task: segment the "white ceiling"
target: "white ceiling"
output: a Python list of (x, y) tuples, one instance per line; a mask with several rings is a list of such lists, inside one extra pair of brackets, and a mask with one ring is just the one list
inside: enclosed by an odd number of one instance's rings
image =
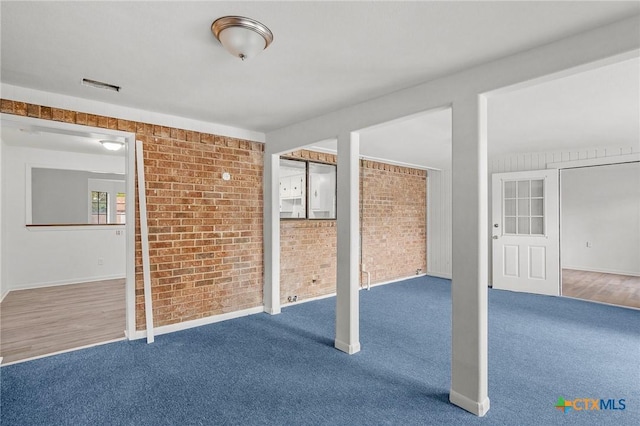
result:
[[(640, 2), (452, 2), (32, 2), (1, 1), (1, 82), (9, 84), (265, 132), (460, 70), (640, 13)], [(621, 67), (616, 77), (597, 76), (605, 85), (566, 79), (566, 85), (531, 88), (499, 97), (490, 102), (490, 148), (505, 152), (522, 148), (543, 150), (569, 138), (598, 145), (615, 140), (626, 141), (639, 135), (628, 129), (639, 126), (628, 117), (638, 113), (637, 63)], [(410, 163), (439, 168), (444, 158), (448, 113), (440, 112), (427, 121), (421, 116), (362, 132), (363, 147), (380, 145), (364, 155), (381, 158), (405, 150)], [(265, 23), (274, 32), (274, 42), (266, 51), (244, 63), (226, 53), (210, 32), (211, 22), (222, 15), (245, 15)], [(83, 77), (122, 86), (120, 94), (91, 88), (80, 84)], [(427, 160), (416, 157), (414, 143), (437, 149), (423, 151)]]
[[(614, 148), (634, 146), (640, 147), (640, 59), (636, 58), (518, 90), (490, 97), (488, 103), (488, 146), (489, 156), (528, 152), (544, 152), (567, 151), (583, 148)], [(388, 123), (361, 131), (360, 151), (363, 156), (388, 160), (403, 164), (440, 169), (449, 168), (451, 159), (451, 110), (440, 110)], [(315, 148), (335, 152), (336, 140), (313, 144)]]
[(95, 133), (89, 134), (81, 134), (73, 132), (57, 131), (43, 127), (23, 126), (8, 126), (4, 125), (1, 129), (1, 137), (2, 143), (7, 145), (49, 150), (73, 152), (96, 155), (124, 157), (126, 153), (125, 148), (118, 151), (111, 151), (107, 150), (101, 145), (100, 140), (112, 140), (124, 142), (124, 138)]

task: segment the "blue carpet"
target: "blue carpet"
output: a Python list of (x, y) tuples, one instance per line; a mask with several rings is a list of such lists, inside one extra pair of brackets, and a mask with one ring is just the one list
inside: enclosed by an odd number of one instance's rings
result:
[[(444, 424), (467, 425), (640, 425), (640, 311), (567, 299), (489, 290), (489, 393), (492, 408), (484, 418), (476, 417), (447, 402), (450, 380), (450, 281), (441, 279), (421, 277), (360, 292), (362, 352), (350, 356), (333, 349), (335, 298), (326, 299), (288, 307), (278, 316), (260, 314), (157, 337), (151, 346), (142, 341), (120, 342), (1, 368), (1, 425), (196, 425), (201, 424), (286, 425), (309, 424), (356, 425), (393, 424), (409, 425)], [(572, 411), (564, 413), (553, 407), (558, 398), (625, 398), (626, 410)]]

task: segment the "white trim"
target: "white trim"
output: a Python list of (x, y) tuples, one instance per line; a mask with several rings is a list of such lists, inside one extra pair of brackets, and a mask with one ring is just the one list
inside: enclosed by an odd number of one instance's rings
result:
[(424, 277), (432, 274), (428, 274), (424, 273), (423, 274), (411, 275), (406, 277), (390, 280), (377, 283), (373, 283), (372, 282), (371, 287), (375, 287), (394, 283), (411, 279), (420, 277)]
[[(3, 126), (21, 127), (25, 125), (41, 127), (59, 132), (84, 136), (90, 136), (96, 133), (106, 135), (123, 138), (126, 144), (127, 154), (127, 162), (125, 168), (125, 181), (127, 186), (126, 215), (126, 258), (127, 262), (126, 271), (126, 319), (127, 329), (131, 331), (135, 330), (135, 200), (135, 170), (134, 166), (135, 154), (133, 147), (135, 140), (135, 133), (101, 128), (89, 126), (14, 115), (10, 114), (0, 113), (0, 121)], [(42, 231), (45, 227), (29, 227), (31, 231), (37, 230)], [(4, 83), (1, 87), (3, 92), (3, 98), (7, 98)], [(68, 227), (63, 227), (67, 230), (80, 228)], [(56, 227), (51, 227), (47, 230), (57, 230)]]
[(216, 123), (198, 120), (107, 103), (49, 92), (1, 83), (2, 98), (17, 101), (86, 113), (157, 125), (218, 135), (231, 137), (264, 143), (266, 139), (265, 133)]
[(426, 274), (426, 275), (437, 278), (449, 279), (450, 280), (452, 279), (452, 275), (449, 273), (436, 273), (430, 272)]
[(51, 281), (35, 283), (28, 283), (22, 287), (19, 283), (7, 291), (6, 295), (7, 294), (13, 291), (17, 291), (34, 289), (67, 285), (96, 282), (108, 280), (123, 279), (127, 277), (120, 274), (115, 275), (96, 276), (83, 278), (77, 278), (69, 280), (63, 280)]
[(136, 277), (135, 268), (136, 264), (135, 251), (135, 241), (136, 207), (137, 195), (135, 189), (135, 134), (130, 134), (130, 137), (125, 139), (126, 143), (125, 183), (126, 187), (125, 210), (126, 254), (126, 325), (126, 332), (133, 333), (136, 328), (135, 275)]
[(483, 400), (478, 402), (471, 399), (463, 395), (458, 393), (453, 390), (450, 390), (449, 400), (453, 404), (467, 411), (480, 417), (483, 417), (488, 411), (490, 407), (490, 401), (488, 397)]
[(567, 266), (563, 265), (561, 269), (567, 269), (579, 271), (583, 271), (599, 273), (614, 274), (618, 275), (633, 276), (640, 277), (640, 273), (636, 271), (630, 271), (612, 270), (599, 268), (595, 269), (586, 267), (576, 266)]
[(354, 354), (360, 351), (361, 349), (361, 344), (358, 342), (354, 344), (348, 344), (344, 342), (340, 341), (336, 339), (334, 343), (334, 347), (337, 349), (350, 355)]
[[(74, 352), (76, 351), (104, 345), (121, 341), (126, 340), (124, 336), (123, 338), (114, 339), (102, 342), (86, 345), (74, 348), (68, 349), (46, 354), (15, 361), (0, 365), (0, 367), (3, 367), (11, 365), (39, 359), (61, 354), (65, 353)], [(0, 358), (0, 362), (3, 360)]]
[[(337, 296), (335, 292), (330, 293), (305, 299), (299, 300), (295, 302), (289, 302), (281, 305), (282, 308), (284, 308), (304, 303), (319, 300)], [(400, 278), (392, 280), (376, 283), (371, 284), (371, 287), (375, 287), (394, 283), (418, 277), (432, 276), (434, 274), (420, 274), (418, 275), (412, 275), (404, 278)], [(367, 290), (367, 287), (360, 287), (359, 289), (360, 291)]]
[[(171, 333), (211, 324), (228, 320), (239, 318), (264, 312), (264, 307), (261, 305), (256, 307), (207, 317), (158, 327), (154, 328), (155, 335), (159, 335)], [(137, 330), (131, 334), (127, 334), (131, 340), (141, 339), (146, 337), (146, 330)]]
[(25, 226), (29, 232), (45, 232), (76, 231), (103, 231), (122, 230), (126, 230), (126, 224), (95, 225), (75, 225), (59, 226), (53, 225), (51, 226), (47, 225), (45, 226), (30, 224), (25, 225)]
[(138, 198), (140, 217), (140, 224), (141, 238), (144, 293), (145, 312), (145, 316), (147, 343), (154, 343), (153, 309), (150, 270), (150, 263), (148, 229), (146, 201), (146, 189), (144, 163), (143, 148), (143, 141), (136, 140), (136, 154), (138, 185)]
[(7, 291), (0, 295), (0, 304), (4, 299), (7, 295), (8, 295), (11, 290), (7, 290)]
[(564, 169), (584, 167), (615, 164), (635, 162), (640, 161), (640, 153), (632, 153), (632, 154), (586, 159), (551, 163), (547, 164), (547, 169)]
[(281, 304), (281, 308), (284, 308), (304, 303), (314, 301), (320, 300), (336, 296), (336, 292), (334, 292), (322, 295), (300, 300), (294, 302), (290, 302)]

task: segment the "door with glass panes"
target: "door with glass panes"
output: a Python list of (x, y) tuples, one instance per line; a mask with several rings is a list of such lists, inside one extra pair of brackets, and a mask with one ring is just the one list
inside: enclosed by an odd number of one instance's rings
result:
[(493, 288), (524, 292), (554, 295), (560, 295), (559, 240), (559, 198), (558, 169), (492, 174), (492, 224)]

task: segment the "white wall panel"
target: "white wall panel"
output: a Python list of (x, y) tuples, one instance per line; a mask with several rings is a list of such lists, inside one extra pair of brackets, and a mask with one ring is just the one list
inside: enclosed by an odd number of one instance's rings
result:
[(446, 170), (438, 171), (432, 170), (428, 170), (427, 207), (427, 274), (451, 279), (452, 269), (452, 209), (451, 186), (451, 170)]
[(562, 170), (562, 266), (566, 268), (582, 270), (633, 275), (640, 275), (640, 162)]
[(612, 148), (590, 148), (578, 149), (571, 151), (563, 151), (532, 153), (520, 153), (489, 157), (489, 174), (497, 173), (546, 169), (548, 164), (562, 162), (596, 158), (601, 158), (640, 153), (640, 146), (635, 146), (623, 146)]

